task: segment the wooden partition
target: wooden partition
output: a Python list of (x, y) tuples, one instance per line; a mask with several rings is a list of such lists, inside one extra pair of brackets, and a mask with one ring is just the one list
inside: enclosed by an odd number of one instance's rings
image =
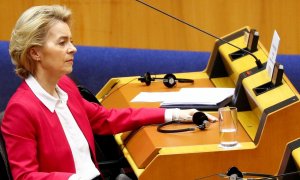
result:
[[(1, 0), (0, 5), (0, 19), (1, 23), (0, 34), (0, 40), (9, 40), (11, 31), (17, 19), (24, 10), (34, 5), (49, 4), (63, 4), (71, 8), (74, 16), (72, 29), (75, 43), (79, 45), (84, 45), (156, 49), (186, 50), (191, 51), (210, 51), (212, 46), (214, 45), (215, 39), (182, 24), (141, 4), (134, 0), (33, 0), (29, 1), (11, 0), (7, 1)], [(299, 43), (300, 35), (300, 22), (299, 13), (300, 1), (296, 0), (267, 0), (263, 1), (259, 0), (232, 0), (228, 1), (220, 0), (155, 0), (143, 0), (146, 2), (187, 22), (218, 36), (230, 33), (239, 28), (248, 25), (258, 30), (260, 34), (260, 38), (265, 47), (269, 50), (273, 32), (276, 28), (281, 38), (281, 42), (279, 50), (279, 54), (300, 54), (300, 47)]]
[[(228, 55), (238, 50), (227, 44), (217, 41), (212, 52), (207, 68), (201, 72), (177, 74), (177, 77), (195, 78), (195, 85), (178, 84), (176, 88), (171, 89), (165, 88), (161, 82), (152, 83), (149, 87), (137, 81), (137, 77), (120, 78), (117, 85), (111, 90), (107, 89), (107, 96), (101, 101), (106, 108), (119, 107), (158, 107), (160, 103), (133, 103), (129, 101), (140, 92), (167, 91), (176, 91), (181, 87), (235, 87), (235, 93), (230, 105), (237, 106), (239, 123), (238, 136), (239, 146), (231, 149), (224, 149), (219, 147), (219, 136), (218, 123), (214, 123), (210, 128), (204, 131), (197, 130), (193, 132), (166, 134), (158, 132), (155, 125), (146, 126), (134, 132), (116, 135), (117, 140), (139, 179), (194, 179), (218, 173), (225, 173), (229, 167), (236, 166), (242, 171), (270, 174), (274, 175), (278, 173), (285, 148), (288, 142), (300, 137), (300, 129), (298, 125), (300, 104), (299, 95), (287, 77), (283, 76), (282, 85), (256, 94), (254, 90), (261, 85), (271, 80), (265, 69), (268, 53), (262, 43), (258, 43), (258, 49), (254, 54), (263, 63), (263, 68), (258, 68), (253, 57), (249, 54), (233, 61)], [(250, 29), (245, 27), (223, 37), (231, 43), (242, 48), (246, 46), (242, 35)], [(217, 115), (217, 111), (210, 111), (211, 114)], [(216, 175), (214, 177), (209, 179), (219, 179)]]
[(287, 144), (283, 158), (281, 164), (279, 172), (279, 175), (282, 175), (282, 180), (297, 179), (299, 179), (300, 177), (300, 170), (299, 172), (300, 166), (300, 138), (299, 138), (292, 141)]

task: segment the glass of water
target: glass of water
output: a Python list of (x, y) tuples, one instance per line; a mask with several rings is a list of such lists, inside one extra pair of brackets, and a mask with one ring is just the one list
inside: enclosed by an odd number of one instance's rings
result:
[(235, 107), (223, 107), (218, 109), (219, 117), (219, 123), (220, 143), (220, 147), (225, 148), (230, 148), (235, 147), (238, 145), (237, 136), (237, 122), (238, 124), (237, 115), (237, 108)]

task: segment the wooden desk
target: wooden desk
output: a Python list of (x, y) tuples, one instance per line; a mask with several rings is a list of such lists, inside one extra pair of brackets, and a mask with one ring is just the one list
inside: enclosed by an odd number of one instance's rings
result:
[[(116, 135), (117, 142), (123, 147), (124, 153), (139, 179), (195, 179), (217, 173), (225, 173), (230, 167), (234, 166), (238, 167), (241, 171), (254, 172), (269, 174), (277, 174), (279, 169), (286, 144), (291, 141), (300, 137), (299, 114), (300, 105), (299, 100), (299, 94), (284, 74), (282, 85), (266, 92), (260, 95), (256, 95), (253, 91), (254, 88), (269, 81), (270, 80), (265, 69), (257, 70), (253, 59), (249, 59), (247, 56), (235, 61), (231, 60), (228, 55), (234, 50), (227, 45), (217, 43), (214, 49), (206, 69), (202, 72), (176, 74), (177, 77), (196, 79), (193, 85), (188, 83), (184, 84), (178, 83), (176, 88), (169, 89), (165, 87), (162, 82), (157, 81), (148, 86), (137, 81), (137, 77), (120, 78), (118, 84), (108, 91), (108, 95), (103, 99), (102, 103), (105, 107), (110, 108), (115, 107), (119, 108), (130, 107), (158, 107), (160, 103), (130, 103), (131, 99), (135, 97), (139, 92), (172, 91), (176, 91), (183, 87), (236, 87), (236, 92), (233, 101), (240, 111), (238, 113), (239, 126), (238, 133), (238, 138), (240, 146), (230, 149), (223, 149), (218, 146), (218, 123), (213, 124), (210, 128), (204, 131), (197, 130), (193, 132), (178, 133), (172, 134), (163, 134), (156, 131), (156, 126), (145, 126), (138, 130), (134, 135), (130, 136), (126, 133)], [(240, 47), (244, 46), (241, 35), (241, 30), (225, 37), (229, 41), (234, 41)], [(267, 53), (260, 43), (257, 55), (264, 64), (267, 58)], [(241, 108), (243, 104), (248, 104), (246, 108)], [(220, 75), (221, 71), (225, 73)]]

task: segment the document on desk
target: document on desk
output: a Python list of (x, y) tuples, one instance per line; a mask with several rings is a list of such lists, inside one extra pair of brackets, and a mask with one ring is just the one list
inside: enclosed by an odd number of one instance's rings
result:
[(132, 99), (131, 102), (162, 102), (173, 98), (179, 92), (140, 92), (137, 96)]
[(195, 104), (195, 105), (199, 104), (200, 105), (216, 105), (221, 102), (227, 98), (232, 96), (234, 93), (234, 88), (182, 88), (177, 94), (170, 99), (166, 100), (161, 103), (161, 105), (175, 105), (173, 104), (191, 105)]
[(231, 97), (233, 96), (234, 92), (234, 88), (183, 88), (176, 92), (142, 92), (137, 95), (131, 102), (161, 102), (161, 107), (170, 108), (190, 108), (205, 107), (209, 107), (209, 109), (214, 109), (218, 108), (220, 104), (225, 103), (231, 101)]

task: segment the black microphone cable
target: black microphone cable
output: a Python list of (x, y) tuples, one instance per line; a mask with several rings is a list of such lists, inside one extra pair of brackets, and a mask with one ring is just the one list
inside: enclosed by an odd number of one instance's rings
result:
[[(104, 96), (103, 94), (102, 101), (101, 102), (105, 101), (107, 98), (118, 90), (127, 85), (133, 81), (138, 79), (139, 78), (135, 77), (129, 80), (129, 81), (118, 87), (113, 91), (108, 91), (108, 94), (107, 92)], [(114, 86), (118, 85), (116, 84), (120, 82), (118, 80), (111, 88), (110, 90), (111, 90), (115, 87)]]
[(197, 30), (210, 36), (234, 47), (248, 54), (254, 58), (258, 69), (261, 69), (263, 66), (260, 60), (252, 53), (247, 50), (241, 48), (227, 41), (212, 34), (197, 27), (178, 18), (163, 11), (144, 2), (140, 0), (136, 0), (136, 1), (149, 7), (165, 15), (182, 23)]
[[(196, 178), (196, 180), (205, 179), (212, 177), (217, 176), (224, 178), (227, 178), (231, 180), (243, 180), (241, 179), (248, 180), (277, 180), (278, 178), (291, 176), (296, 174), (300, 175), (300, 170), (298, 171), (285, 173), (277, 175), (273, 175), (260, 173), (250, 172), (242, 172), (238, 170), (239, 169), (235, 167), (231, 167), (228, 171), (227, 173), (217, 173), (202, 177)], [(248, 178), (244, 176), (249, 176), (249, 178)]]

